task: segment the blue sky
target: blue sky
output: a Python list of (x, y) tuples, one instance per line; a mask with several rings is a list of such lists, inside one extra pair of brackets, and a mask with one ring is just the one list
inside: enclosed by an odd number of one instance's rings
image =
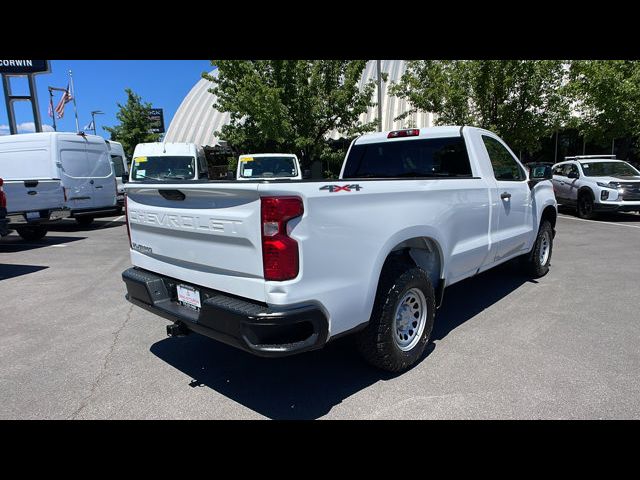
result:
[[(91, 121), (90, 111), (101, 110), (105, 115), (96, 115), (97, 134), (109, 139), (109, 134), (102, 127), (116, 125), (117, 102), (125, 104), (126, 100), (125, 88), (130, 88), (154, 107), (164, 109), (165, 130), (169, 127), (170, 122), (183, 99), (200, 78), (202, 72), (210, 72), (212, 68), (209, 60), (51, 60), (51, 74), (41, 74), (36, 76), (37, 93), (41, 117), (47, 131), (52, 124), (52, 120), (48, 115), (49, 96), (47, 86), (66, 88), (68, 81), (68, 71), (72, 69), (74, 82), (80, 130)], [(14, 102), (17, 123), (21, 132), (33, 131), (33, 117), (29, 101)], [(75, 131), (75, 122), (73, 103), (67, 103), (63, 119), (56, 119), (57, 131)], [(0, 87), (2, 102), (0, 109), (0, 134), (9, 134), (8, 117), (4, 100), (4, 93)], [(28, 86), (26, 78), (12, 78), (13, 95), (28, 94)], [(55, 92), (54, 107), (63, 92)]]

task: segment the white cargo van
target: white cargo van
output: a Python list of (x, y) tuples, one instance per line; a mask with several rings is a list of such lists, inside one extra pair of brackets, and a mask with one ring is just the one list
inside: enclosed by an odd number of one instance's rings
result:
[(116, 179), (117, 187), (117, 203), (119, 207), (119, 212), (121, 213), (124, 203), (124, 183), (128, 182), (129, 169), (126, 156), (122, 144), (119, 142), (106, 140), (107, 148), (108, 148)]
[[(71, 210), (70, 214), (80, 225), (89, 225), (94, 218), (115, 215), (118, 211), (116, 200), (116, 183), (113, 168), (105, 140), (101, 136), (80, 134), (68, 132), (42, 132), (40, 133), (12, 135), (0, 137), (0, 150), (4, 156), (2, 161), (3, 169), (10, 173), (3, 175), (5, 181), (15, 179), (20, 181), (29, 180), (29, 185), (23, 184), (28, 190), (36, 179), (44, 197), (45, 187), (51, 191), (50, 196), (59, 195), (59, 184), (63, 187), (64, 206)], [(20, 204), (7, 189), (7, 202), (13, 205)], [(34, 196), (32, 189), (27, 194)]]
[(137, 145), (133, 155), (130, 172), (130, 182), (143, 182), (147, 180), (196, 180), (209, 178), (208, 165), (203, 147), (199, 146), (194, 143), (170, 143), (157, 142), (153, 143), (142, 143)]
[(52, 136), (36, 133), (0, 136), (0, 174), (4, 191), (2, 205), (6, 207), (3, 234), (14, 228), (25, 240), (37, 240), (46, 236), (48, 224), (69, 216), (70, 212), (65, 209), (65, 197), (61, 182), (60, 173), (55, 161), (51, 158), (52, 144)]
[(300, 168), (298, 159), (295, 154), (275, 153), (264, 153), (260, 154), (248, 154), (239, 156), (236, 179), (243, 181), (261, 179), (285, 179), (298, 180), (303, 178)]

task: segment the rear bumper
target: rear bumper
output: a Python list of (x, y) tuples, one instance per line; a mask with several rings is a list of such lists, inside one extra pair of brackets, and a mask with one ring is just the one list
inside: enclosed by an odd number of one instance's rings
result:
[[(42, 225), (57, 222), (65, 218), (69, 217), (71, 213), (69, 209), (51, 209), (47, 210), (41, 210), (34, 212), (13, 212), (7, 215), (7, 220), (11, 227), (27, 225)], [(34, 216), (30, 216), (33, 214), (37, 214)]]
[(88, 217), (99, 218), (104, 217), (108, 217), (113, 216), (118, 214), (121, 206), (117, 204), (112, 206), (101, 208), (97, 208), (77, 210), (71, 210), (71, 218)]
[(328, 321), (323, 311), (316, 305), (304, 305), (293, 308), (279, 309), (260, 303), (240, 298), (194, 285), (190, 285), (200, 292), (202, 308), (198, 311), (177, 303), (176, 285), (187, 283), (134, 267), (123, 272), (122, 277), (127, 287), (127, 298), (130, 302), (177, 324), (180, 328), (198, 333), (259, 356), (274, 357), (290, 355), (320, 348), (326, 343), (328, 334)]

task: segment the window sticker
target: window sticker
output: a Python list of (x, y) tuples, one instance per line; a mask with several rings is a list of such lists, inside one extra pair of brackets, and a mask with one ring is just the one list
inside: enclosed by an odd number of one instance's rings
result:
[(135, 159), (134, 157), (134, 162), (137, 164), (145, 162), (147, 162), (147, 157), (136, 157)]
[(142, 170), (138, 169), (136, 173), (138, 175), (142, 176), (146, 176), (146, 170)]
[(242, 159), (242, 162), (250, 162), (254, 161), (254, 158), (252, 157), (246, 157)]
[(243, 175), (246, 176), (252, 176), (252, 169), (244, 169)]

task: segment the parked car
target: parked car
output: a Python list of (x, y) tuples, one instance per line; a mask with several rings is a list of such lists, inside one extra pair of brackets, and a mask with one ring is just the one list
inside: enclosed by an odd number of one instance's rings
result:
[(65, 206), (65, 194), (61, 181), (59, 168), (50, 158), (52, 136), (40, 134), (0, 135), (0, 175), (3, 179), (3, 194), (5, 206), (6, 231), (13, 229), (26, 240), (37, 240), (46, 236), (49, 224), (69, 216), (70, 212)]
[(242, 181), (261, 179), (282, 179), (299, 180), (303, 178), (298, 159), (295, 154), (273, 153), (264, 153), (262, 154), (248, 154), (239, 156), (236, 175), (236, 179)]
[(614, 155), (589, 155), (585, 156), (566, 157), (564, 161), (553, 166), (553, 186), (558, 203), (575, 208), (578, 216), (585, 219), (592, 219), (598, 212), (631, 211), (640, 211), (640, 172), (627, 162), (616, 159)]
[(531, 162), (523, 164), (527, 168), (530, 175), (535, 177), (552, 176), (552, 169), (554, 164), (551, 162)]
[(156, 142), (154, 143), (142, 143), (137, 145), (134, 150), (130, 172), (130, 181), (134, 182), (183, 180), (200, 180), (209, 178), (208, 165), (203, 147), (199, 146), (194, 143), (172, 143)]
[(126, 156), (122, 144), (119, 142), (105, 140), (113, 166), (117, 189), (117, 204), (119, 208), (118, 213), (122, 213), (122, 209), (124, 206), (124, 184), (128, 181), (129, 169)]
[(436, 309), (441, 305), (445, 287), (518, 257), (532, 277), (541, 277), (549, 271), (558, 208), (549, 177), (531, 178), (508, 146), (496, 135), (480, 128), (451, 126), (393, 131), (364, 135), (351, 142), (338, 180), (181, 183), (163, 184), (159, 181), (126, 185), (132, 267), (122, 273), (129, 301), (173, 322), (167, 329), (169, 335), (180, 335), (193, 331), (261, 356), (282, 356), (319, 348), (334, 339), (354, 332), (359, 350), (371, 364), (389, 371), (403, 371), (419, 361), (430, 338)]

